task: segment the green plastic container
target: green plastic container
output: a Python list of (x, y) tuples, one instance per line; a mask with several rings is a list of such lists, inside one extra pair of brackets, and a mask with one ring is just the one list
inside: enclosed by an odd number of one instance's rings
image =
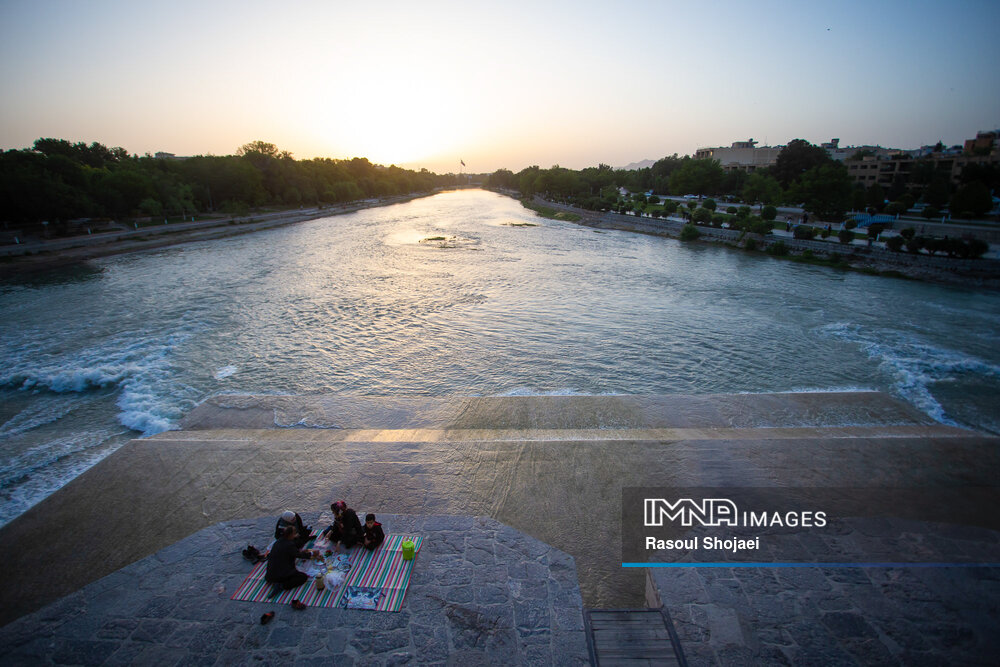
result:
[(402, 552), (402, 556), (404, 560), (412, 560), (414, 556), (415, 550), (415, 544), (411, 541), (408, 540), (401, 543)]

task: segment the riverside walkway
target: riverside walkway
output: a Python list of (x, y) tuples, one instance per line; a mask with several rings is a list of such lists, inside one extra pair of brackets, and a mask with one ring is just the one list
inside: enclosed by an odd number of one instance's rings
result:
[[(374, 398), (331, 396), (220, 396), (207, 400), (184, 419), (182, 429), (131, 442), (0, 531), (0, 560), (19, 575), (0, 590), (2, 622), (59, 638), (61, 630), (113, 634), (85, 639), (136, 643), (159, 611), (152, 609), (136, 624), (114, 630), (85, 612), (109, 575), (122, 596), (131, 590), (119, 570), (190, 548), (192, 533), (234, 520), (243, 532), (223, 538), (234, 568), (243, 565), (238, 552), (260, 528), (245, 520), (262, 517), (268, 531), (281, 510), (320, 508), (341, 497), (363, 512), (431, 517), (447, 515), (487, 517), (573, 558), (582, 606), (590, 610), (664, 608), (672, 618), (689, 664), (768, 662), (849, 664), (978, 661), (1000, 650), (994, 629), (1000, 616), (1000, 572), (989, 567), (942, 571), (801, 568), (793, 570), (685, 568), (674, 571), (621, 568), (622, 488), (644, 486), (915, 486), (926, 489), (997, 485), (993, 475), (1000, 465), (1000, 438), (936, 423), (905, 404), (877, 392), (697, 396), (551, 396), (480, 398)], [(377, 652), (355, 645), (344, 656), (387, 664), (395, 653), (411, 655), (412, 664), (427, 663), (411, 630), (405, 645)], [(236, 619), (226, 614), (216, 629), (248, 656), (281, 648), (235, 638), (254, 617), (248, 612)], [(568, 614), (566, 599), (531, 621), (555, 657), (555, 614)], [(455, 644), (451, 618), (443, 606), (436, 611), (450, 651), (480, 652), (481, 663), (496, 660), (482, 645)], [(974, 540), (960, 532), (939, 536), (963, 547), (997, 552), (997, 533), (977, 533)], [(475, 586), (498, 587), (500, 571), (473, 568)], [(32, 650), (74, 662), (74, 650), (37, 643)], [(194, 620), (172, 607), (160, 618), (176, 621), (175, 632)], [(170, 574), (170, 596), (185, 595), (192, 583)], [(221, 552), (211, 551), (180, 568), (195, 572)], [(495, 625), (520, 637), (516, 611)], [(0, 635), (0, 654), (10, 654), (16, 631)], [(403, 613), (418, 614), (420, 594), (408, 596)], [(461, 558), (474, 564), (480, 555), (464, 542)], [(506, 605), (520, 602), (508, 575)], [(224, 664), (221, 647), (201, 652)], [(526, 642), (515, 659), (531, 665)], [(47, 535), (40, 568), (37, 535)], [(199, 595), (222, 580), (199, 582)], [(331, 615), (326, 631), (345, 630)], [(858, 534), (879, 537), (878, 529)]]

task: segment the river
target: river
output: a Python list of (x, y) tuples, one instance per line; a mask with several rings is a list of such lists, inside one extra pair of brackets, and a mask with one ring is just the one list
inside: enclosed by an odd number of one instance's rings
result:
[(888, 391), (942, 422), (1000, 434), (1000, 297), (997, 293), (878, 277), (748, 255), (738, 250), (625, 232), (598, 230), (537, 217), (514, 200), (485, 191), (464, 190), (247, 235), (96, 260), (86, 266), (0, 282), (0, 525), (5, 524), (134, 437), (169, 430), (202, 399), (218, 393), (308, 394), (325, 393), (364, 396), (435, 396), (573, 394), (685, 394), (826, 391), (851, 389)]

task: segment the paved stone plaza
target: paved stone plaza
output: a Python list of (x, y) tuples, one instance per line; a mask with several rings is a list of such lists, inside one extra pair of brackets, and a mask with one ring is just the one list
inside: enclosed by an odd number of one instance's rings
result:
[[(253, 566), (240, 555), (247, 542), (264, 548), (274, 528), (274, 517), (217, 524), (99, 580), (39, 611), (0, 628), (0, 662), (6, 665), (214, 665), (247, 664), (275, 665), (520, 664), (589, 665), (575, 564), (570, 556), (486, 517), (385, 515), (379, 518), (388, 532), (414, 532), (424, 537), (401, 613), (321, 608), (296, 611), (287, 605), (236, 601), (229, 599)], [(259, 623), (262, 613), (275, 610), (275, 619), (265, 626)], [(323, 525), (322, 517), (303, 515), (308, 524)]]
[[(659, 599), (668, 609), (690, 665), (996, 665), (1000, 650), (1000, 567), (799, 567), (789, 568), (688, 567), (650, 569)], [(778, 537), (785, 542), (793, 542), (805, 562), (850, 561), (853, 552), (892, 554), (917, 552), (920, 543), (931, 541), (943, 553), (962, 554), (975, 562), (996, 562), (1000, 553), (1000, 533), (983, 528), (937, 525), (901, 520), (851, 520), (848, 529), (820, 537), (791, 533)], [(792, 553), (791, 544), (778, 545), (778, 553)]]
[[(936, 499), (947, 489), (996, 488), (1000, 438), (933, 422), (912, 408), (876, 391), (840, 393), (695, 396), (584, 396), (406, 399), (323, 396), (221, 396), (208, 400), (187, 416), (182, 429), (131, 442), (0, 530), (0, 561), (16, 573), (0, 591), (0, 659), (5, 664), (232, 663), (328, 664), (335, 657), (348, 664), (436, 663), (574, 664), (588, 660), (581, 609), (638, 608), (650, 597), (643, 568), (621, 568), (622, 496), (625, 487), (906, 487)], [(653, 578), (691, 664), (983, 664), (999, 653), (1000, 597), (997, 569), (697, 569), (657, 571)], [(267, 605), (228, 600), (250, 568), (239, 553), (248, 542), (266, 545), (275, 517), (286, 508), (319, 508), (340, 497), (383, 518), (389, 532), (416, 531), (426, 538), (402, 613), (388, 614), (279, 608), (272, 624), (258, 625)], [(36, 551), (38, 534), (49, 537), (42, 551)], [(1000, 542), (983, 543), (992, 555)]]

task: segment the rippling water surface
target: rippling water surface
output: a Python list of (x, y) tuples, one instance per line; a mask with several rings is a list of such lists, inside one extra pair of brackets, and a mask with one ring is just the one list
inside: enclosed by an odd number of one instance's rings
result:
[(215, 393), (333, 393), (377, 396), (432, 395), (721, 393), (855, 389), (884, 389), (944, 422), (1000, 433), (1000, 294), (867, 276), (783, 262), (727, 249), (540, 219), (511, 199), (481, 191), (461, 191), (244, 236), (104, 259), (85, 267), (0, 285), (0, 523), (5, 523), (134, 436), (170, 429), (199, 401)]

